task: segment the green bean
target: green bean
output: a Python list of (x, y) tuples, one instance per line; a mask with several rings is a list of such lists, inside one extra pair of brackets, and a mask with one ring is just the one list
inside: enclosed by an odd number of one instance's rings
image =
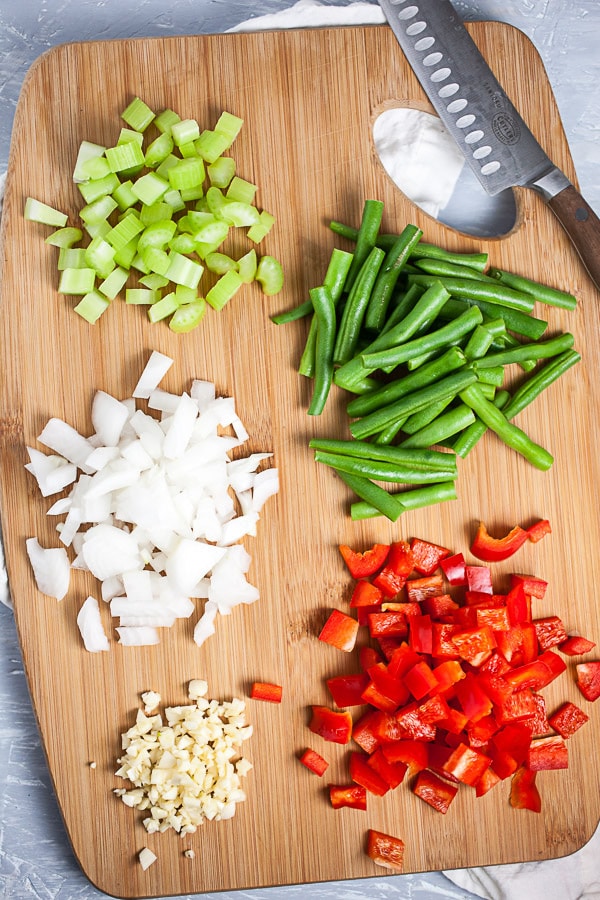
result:
[[(475, 421), (460, 433), (456, 439), (450, 446), (453, 451), (461, 458), (465, 458), (483, 436), (488, 429), (484, 422), (475, 415)], [(493, 402), (499, 409), (503, 409), (506, 405), (510, 398), (508, 391), (499, 391)]]
[(392, 494), (369, 479), (340, 471), (336, 472), (340, 478), (370, 509), (374, 510), (373, 515), (384, 515), (393, 522), (397, 520), (403, 509)]
[(490, 276), (509, 287), (532, 295), (537, 300), (545, 304), (570, 310), (575, 310), (578, 301), (572, 294), (546, 286), (528, 278), (511, 273), (492, 267), (489, 271)]
[(435, 419), (441, 415), (452, 402), (455, 398), (450, 396), (434, 402), (425, 408), (410, 415), (405, 422), (402, 429), (406, 435), (411, 435), (429, 425)]
[(476, 371), (485, 368), (532, 360), (537, 360), (555, 356), (573, 347), (574, 337), (570, 332), (559, 335), (544, 342), (534, 342), (521, 345), (503, 352), (491, 353), (481, 359), (477, 359), (474, 364)]
[(337, 332), (333, 356), (335, 363), (341, 365), (349, 361), (354, 356), (359, 339), (364, 318), (369, 302), (372, 289), (385, 256), (384, 251), (374, 246), (369, 253), (353, 283), (345, 305)]
[(322, 463), (340, 471), (377, 481), (393, 483), (420, 484), (427, 484), (456, 479), (456, 475), (448, 472), (429, 469), (419, 469), (411, 464), (389, 463), (378, 460), (371, 460), (339, 454), (332, 454), (317, 450), (315, 454), (315, 461)]
[(499, 283), (478, 281), (467, 279), (428, 275), (408, 275), (408, 283), (417, 283), (427, 287), (435, 280), (439, 278), (452, 296), (459, 298), (482, 300), (489, 303), (493, 303), (527, 313), (532, 311), (536, 300), (530, 295), (516, 291)]
[(313, 393), (308, 410), (308, 415), (320, 415), (324, 408), (333, 380), (333, 351), (336, 329), (336, 321), (335, 306), (329, 288), (322, 286), (310, 290), (311, 301), (314, 308), (317, 325), (315, 360), (315, 371)]
[[(392, 502), (392, 511), (397, 511), (395, 517), (391, 520), (396, 521), (403, 512), (409, 511), (443, 502), (457, 499), (456, 487), (454, 482), (445, 482), (438, 484), (404, 490), (398, 493), (388, 495)], [(366, 496), (360, 501), (351, 505), (351, 519), (357, 521), (372, 518), (380, 514), (380, 509), (370, 502)], [(357, 496), (362, 496), (356, 490)]]
[(425, 258), (445, 261), (459, 265), (467, 266), (482, 272), (486, 268), (488, 261), (488, 253), (462, 253), (458, 251), (451, 251), (430, 243), (420, 241), (414, 251), (413, 256), (419, 259)]
[(472, 333), (465, 347), (464, 354), (468, 360), (472, 360), (484, 357), (492, 344), (494, 336), (491, 330), (487, 328), (485, 324), (481, 324), (476, 327)]
[(479, 369), (474, 365), (474, 371), (476, 372), (478, 382), (485, 384), (492, 385), (496, 387), (501, 387), (504, 381), (505, 375), (504, 366), (497, 366)]
[(464, 370), (452, 374), (436, 382), (397, 400), (350, 424), (350, 431), (355, 439), (363, 439), (381, 431), (394, 421), (404, 415), (408, 415), (444, 397), (453, 396), (476, 381), (476, 375), (470, 370)]
[[(366, 350), (373, 352), (391, 347), (406, 341), (422, 327), (427, 327), (437, 316), (449, 296), (447, 292), (441, 285), (435, 284), (425, 291), (417, 300), (415, 304), (403, 319), (394, 326), (380, 335), (367, 346)], [(352, 390), (352, 383), (371, 373), (374, 369), (369, 370), (363, 363), (363, 353), (350, 360), (336, 371), (334, 375), (334, 380), (337, 385), (348, 390)]]
[(391, 298), (399, 277), (411, 252), (419, 241), (423, 232), (414, 225), (408, 225), (397, 239), (392, 248), (388, 251), (373, 287), (365, 318), (365, 327), (370, 330), (379, 332), (383, 326)]
[(548, 327), (548, 322), (533, 316), (508, 307), (495, 304), (476, 299), (458, 299), (451, 297), (440, 312), (440, 318), (452, 319), (470, 306), (477, 306), (481, 311), (484, 317), (484, 324), (489, 325), (489, 320), (497, 322), (499, 317), (504, 321), (504, 332), (510, 331), (533, 340), (539, 340)]
[(363, 352), (362, 359), (364, 368), (370, 372), (389, 366), (398, 365), (432, 350), (439, 349), (445, 346), (450, 342), (471, 332), (482, 320), (482, 315), (478, 307), (473, 307), (452, 321), (436, 330), (422, 336), (393, 347), (375, 352)]
[(466, 362), (465, 354), (458, 348), (452, 348), (424, 365), (419, 369), (383, 386), (372, 392), (364, 394), (350, 401), (347, 407), (347, 414), (352, 417), (360, 417), (386, 405), (415, 390), (434, 382), (456, 370), (462, 368)]
[(384, 205), (382, 201), (367, 199), (363, 205), (361, 223), (356, 238), (352, 264), (348, 273), (346, 283), (346, 290), (350, 291), (365, 261), (375, 246), (382, 218)]
[(540, 369), (520, 386), (514, 393), (504, 411), (507, 418), (511, 419), (534, 400), (537, 396), (571, 367), (581, 360), (581, 356), (576, 350), (567, 350)]
[[(346, 278), (353, 258), (352, 254), (334, 247), (332, 252), (323, 284), (329, 288), (334, 304), (336, 304), (342, 294)], [(297, 320), (313, 313), (313, 305), (310, 299), (288, 311), (272, 316), (270, 320), (277, 324), (283, 324)]]
[(340, 456), (348, 456), (369, 461), (379, 461), (393, 465), (409, 465), (417, 468), (450, 474), (456, 476), (457, 470), (455, 458), (445, 452), (437, 450), (401, 448), (397, 446), (388, 446), (375, 444), (367, 441), (354, 440), (312, 438), (309, 444), (310, 449)]
[(331, 220), (329, 224), (330, 230), (335, 234), (343, 238), (353, 242), (356, 242), (358, 235), (358, 229), (335, 220)]
[(476, 384), (471, 384), (459, 393), (460, 398), (471, 407), (478, 417), (510, 447), (518, 452), (533, 465), (540, 470), (546, 470), (550, 468), (553, 462), (553, 457), (547, 450), (536, 443), (521, 429), (508, 420), (505, 414), (483, 396), (480, 387)]
[[(336, 308), (342, 295), (346, 278), (352, 261), (352, 254), (333, 248), (322, 285), (328, 288)], [(317, 322), (313, 316), (298, 369), (299, 373), (307, 377), (314, 377), (315, 365), (316, 338)], [(312, 309), (312, 301), (308, 300), (310, 304)]]
[(426, 447), (437, 445), (460, 432), (475, 422), (475, 414), (466, 404), (462, 403), (447, 412), (437, 416), (432, 422), (412, 434), (399, 444), (399, 448)]
[[(393, 307), (381, 329), (381, 334), (385, 334), (405, 318), (412, 309), (424, 292), (419, 286), (414, 285), (396, 298), (393, 298)], [(369, 346), (371, 346), (376, 341), (372, 341)]]
[(414, 265), (417, 269), (430, 275), (470, 279), (485, 282), (490, 282), (494, 283), (495, 280), (484, 274), (479, 270), (457, 262), (447, 260), (426, 258), (414, 259)]
[(402, 429), (407, 417), (403, 416), (393, 422), (373, 437), (374, 442), (379, 445), (390, 445), (394, 440)]

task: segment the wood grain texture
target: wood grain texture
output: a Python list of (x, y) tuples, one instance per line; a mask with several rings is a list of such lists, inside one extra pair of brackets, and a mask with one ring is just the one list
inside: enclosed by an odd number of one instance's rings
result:
[[(328, 703), (323, 679), (357, 662), (317, 641), (316, 635), (330, 607), (344, 608), (350, 586), (336, 547), (419, 535), (464, 551), (480, 517), (494, 531), (539, 517), (550, 517), (554, 534), (537, 546), (525, 546), (513, 564), (498, 564), (498, 578), (515, 567), (546, 577), (551, 588), (536, 612), (561, 614), (569, 631), (600, 638), (597, 492), (598, 352), (598, 296), (555, 217), (534, 194), (518, 191), (518, 224), (504, 239), (477, 241), (442, 226), (416, 208), (395, 188), (376, 157), (370, 129), (377, 113), (393, 104), (430, 108), (388, 28), (376, 26), (244, 35), (227, 35), (64, 45), (45, 54), (28, 74), (17, 111), (2, 225), (2, 377), (0, 409), (2, 518), (15, 613), (31, 693), (56, 792), (76, 857), (90, 880), (106, 893), (123, 897), (156, 896), (382, 875), (364, 854), (367, 827), (398, 834), (406, 841), (406, 872), (557, 857), (576, 850), (591, 836), (600, 816), (599, 716), (569, 741), (570, 770), (540, 774), (543, 811), (538, 815), (510, 809), (506, 784), (480, 799), (462, 789), (447, 816), (437, 814), (403, 787), (381, 799), (371, 798), (368, 813), (330, 809), (324, 784), (300, 765), (296, 757), (310, 744), (330, 758), (329, 781), (345, 780), (348, 748), (320, 745), (307, 730), (310, 703)], [(326, 225), (331, 218), (356, 224), (366, 197), (385, 200), (384, 230), (398, 230), (411, 221), (423, 228), (426, 240), (467, 251), (487, 247), (493, 263), (576, 293), (578, 311), (547, 310), (551, 330), (572, 330), (584, 362), (519, 416), (518, 422), (556, 455), (551, 472), (537, 472), (489, 435), (460, 467), (458, 502), (407, 515), (394, 526), (384, 520), (353, 524), (347, 515), (349, 495), (329, 470), (315, 465), (307, 446), (310, 436), (346, 436), (343, 397), (337, 392), (318, 422), (305, 415), (311, 387), (295, 374), (306, 323), (275, 327), (268, 315), (296, 304), (321, 280), (334, 240)], [(43, 544), (56, 544), (56, 533), (23, 463), (48, 417), (57, 414), (89, 434), (91, 397), (97, 388), (128, 397), (152, 348), (176, 359), (163, 386), (180, 393), (194, 376), (214, 380), (221, 393), (234, 396), (251, 437), (249, 449), (272, 449), (281, 475), (281, 494), (270, 501), (256, 536), (247, 545), (253, 560), (249, 576), (262, 592), (258, 603), (235, 611), (200, 650), (192, 642), (190, 621), (177, 624), (151, 649), (122, 648), (113, 637), (109, 654), (90, 655), (82, 649), (74, 618), (81, 602), (98, 585), (76, 572), (69, 596), (59, 604), (37, 593), (26, 557), (24, 539), (36, 533)], [(55, 251), (43, 245), (44, 230), (22, 220), (24, 198), (30, 194), (75, 215), (79, 202), (70, 175), (80, 139), (114, 143), (119, 113), (136, 93), (157, 110), (169, 106), (209, 127), (224, 108), (247, 121), (234, 150), (240, 174), (260, 185), (257, 203), (277, 215), (277, 226), (266, 247), (286, 266), (286, 289), (275, 299), (265, 299), (254, 285), (187, 337), (148, 323), (143, 312), (118, 303), (92, 328), (71, 312), (72, 302), (56, 293)], [(157, 689), (167, 703), (182, 703), (191, 677), (207, 678), (212, 697), (247, 696), (252, 680), (279, 681), (285, 689), (281, 706), (248, 701), (255, 733), (246, 751), (256, 766), (247, 779), (248, 799), (229, 822), (207, 824), (185, 841), (170, 833), (146, 837), (139, 816), (113, 797), (115, 760), (143, 690)], [(501, 24), (479, 23), (468, 27), (522, 114), (558, 166), (575, 178), (559, 116), (539, 57), (523, 34)], [(545, 691), (551, 709), (564, 699), (580, 700), (571, 672)], [(134, 857), (144, 844), (156, 851), (159, 861), (144, 873)], [(196, 850), (194, 861), (182, 855), (188, 845)]]

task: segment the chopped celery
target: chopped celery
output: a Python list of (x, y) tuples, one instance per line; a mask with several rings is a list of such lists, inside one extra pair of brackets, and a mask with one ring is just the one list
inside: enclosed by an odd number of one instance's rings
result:
[(186, 305), (198, 299), (198, 295), (197, 290), (178, 283), (175, 288), (175, 295), (178, 305)]
[(127, 128), (122, 128), (117, 141), (117, 145), (122, 145), (130, 142), (134, 142), (141, 148), (143, 145), (143, 134), (139, 131)]
[[(158, 247), (148, 246), (139, 249), (138, 243), (138, 254), (135, 259), (133, 265), (146, 274), (155, 273), (167, 278), (171, 263), (169, 254), (164, 250)], [(170, 277), (169, 280), (174, 280)]]
[(198, 153), (207, 163), (212, 164), (229, 148), (230, 144), (228, 135), (221, 132), (208, 130), (204, 130), (200, 135), (196, 141), (196, 148)]
[(170, 258), (170, 262), (168, 270), (165, 275), (168, 279), (176, 284), (180, 284), (195, 288), (198, 286), (203, 270), (203, 266), (182, 254), (176, 252), (172, 252)]
[(199, 227), (193, 234), (195, 242), (202, 243), (222, 243), (228, 235), (229, 231), (229, 225), (225, 222), (213, 218), (212, 221), (207, 222)]
[(141, 206), (140, 215), (140, 219), (146, 227), (162, 220), (171, 219), (174, 211), (172, 206), (162, 200), (153, 204)]
[(121, 114), (122, 119), (133, 129), (142, 133), (150, 125), (155, 118), (155, 114), (145, 102), (138, 97), (135, 97)]
[(136, 141), (129, 141), (106, 149), (106, 157), (108, 161), (112, 172), (126, 172), (144, 164), (144, 154), (142, 149)]
[(110, 167), (103, 153), (101, 156), (94, 156), (84, 161), (81, 165), (81, 172), (84, 177), (84, 181), (101, 179), (110, 173)]
[(127, 304), (148, 305), (155, 304), (159, 299), (160, 295), (158, 291), (147, 288), (127, 288), (125, 294), (125, 301)]
[(141, 285), (155, 291), (157, 291), (164, 287), (169, 283), (167, 278), (156, 273), (150, 273), (139, 278), (139, 280)]
[(75, 183), (86, 181), (90, 177), (86, 171), (85, 166), (88, 161), (99, 158), (104, 156), (105, 150), (104, 146), (85, 140), (83, 140), (80, 145), (73, 172), (72, 178)]
[(126, 246), (129, 242), (140, 234), (144, 229), (144, 225), (134, 212), (120, 220), (118, 224), (114, 226), (106, 237), (109, 243), (118, 251)]
[(230, 270), (223, 275), (208, 292), (206, 296), (206, 302), (216, 310), (220, 310), (232, 298), (242, 285), (243, 283), (238, 272), (234, 270)]
[(174, 142), (178, 147), (194, 141), (200, 137), (200, 130), (198, 122), (193, 119), (185, 119), (172, 124), (171, 129), (171, 136)]
[(250, 283), (255, 280), (257, 268), (257, 254), (253, 247), (249, 252), (237, 260), (237, 267), (240, 277), (244, 283)]
[(110, 223), (105, 219), (101, 219), (97, 222), (89, 223), (85, 224), (85, 231), (91, 239), (97, 237), (101, 237), (105, 238), (111, 229)]
[(198, 299), (186, 305), (176, 309), (169, 322), (169, 328), (176, 333), (186, 333), (197, 327), (205, 315), (207, 308), (206, 300), (203, 297)]
[(227, 188), (235, 174), (236, 166), (235, 161), (230, 157), (221, 156), (213, 163), (207, 166), (207, 173), (212, 186), (223, 189)]
[(94, 290), (96, 275), (95, 269), (89, 268), (69, 268), (62, 269), (57, 292), (64, 294), (77, 295), (84, 295)]
[(162, 297), (162, 298), (148, 308), (148, 317), (151, 322), (154, 323), (170, 316), (178, 309), (177, 301), (174, 292), (172, 292)]
[(138, 243), (138, 249), (141, 250), (150, 247), (164, 248), (175, 234), (177, 227), (176, 222), (171, 219), (161, 219), (148, 225), (141, 234)]
[(162, 133), (147, 148), (145, 156), (145, 163), (147, 167), (154, 168), (164, 161), (172, 152), (174, 144), (170, 135), (166, 133)]
[(98, 290), (110, 300), (115, 299), (124, 287), (129, 277), (129, 270), (120, 266), (116, 266), (112, 271), (98, 286)]
[(258, 263), (255, 279), (260, 283), (264, 294), (271, 295), (278, 293), (283, 288), (283, 270), (280, 262), (271, 256), (262, 256)]
[(65, 226), (68, 220), (67, 215), (46, 204), (28, 196), (25, 203), (24, 218), (29, 221), (33, 221), (59, 228)]
[(153, 123), (160, 132), (170, 134), (172, 126), (181, 120), (179, 115), (171, 109), (167, 108), (157, 115)]
[(204, 189), (202, 184), (198, 184), (198, 185), (188, 188), (181, 189), (181, 198), (186, 203), (190, 203), (194, 201), (198, 201), (202, 199), (204, 194)]
[(232, 269), (237, 270), (238, 268), (238, 262), (226, 254), (217, 252), (207, 253), (205, 259), (206, 267), (215, 274), (221, 275)]
[(166, 192), (163, 198), (164, 203), (169, 205), (174, 213), (185, 209), (186, 205), (181, 196), (181, 193), (177, 190), (172, 188)]
[(92, 290), (83, 296), (79, 303), (74, 307), (74, 311), (77, 313), (89, 323), (94, 324), (110, 305), (110, 301), (104, 296), (96, 290)]
[(222, 134), (228, 139), (230, 144), (233, 142), (238, 135), (243, 125), (243, 119), (223, 110), (215, 126), (215, 131), (216, 131)]
[(239, 201), (246, 204), (253, 203), (257, 189), (257, 186), (235, 175), (230, 183), (225, 196), (230, 200)]
[(197, 157), (178, 160), (176, 165), (172, 166), (168, 171), (168, 178), (171, 188), (181, 191), (201, 186), (205, 177), (205, 169), (203, 160)]
[(83, 234), (82, 230), (76, 227), (70, 226), (65, 226), (51, 233), (45, 240), (47, 244), (61, 248), (69, 248), (81, 241)]
[(116, 201), (110, 196), (104, 196), (86, 205), (80, 210), (79, 215), (83, 222), (87, 224), (95, 224), (103, 220), (106, 220), (117, 207)]
[(101, 237), (96, 237), (90, 243), (85, 251), (85, 257), (87, 265), (95, 271), (99, 277), (106, 278), (115, 267), (114, 256), (115, 258), (115, 249), (105, 240)]
[(59, 253), (57, 265), (58, 270), (62, 271), (68, 268), (86, 268), (86, 253), (85, 248), (79, 247), (65, 247), (59, 249)]
[(260, 221), (260, 215), (256, 207), (249, 203), (239, 201), (227, 200), (221, 211), (222, 218), (231, 225), (237, 227), (248, 227), (257, 226)]
[(178, 146), (180, 154), (182, 158), (197, 157), (198, 153), (194, 141), (189, 141)]
[(274, 224), (275, 223), (275, 219), (273, 215), (264, 210), (260, 214), (258, 223), (250, 227), (247, 234), (249, 239), (256, 243), (260, 243), (269, 232)]
[(185, 233), (181, 233), (174, 236), (169, 243), (169, 248), (172, 250), (185, 255), (195, 252), (197, 246), (192, 235)]
[(154, 172), (150, 172), (141, 176), (133, 183), (132, 190), (136, 197), (145, 205), (151, 205), (157, 202), (165, 193), (169, 188), (169, 182)]
[(127, 181), (120, 182), (118, 187), (113, 190), (112, 194), (113, 198), (117, 203), (119, 210), (122, 212), (133, 207), (138, 203), (138, 199), (132, 190), (133, 184), (131, 180), (125, 180)]
[(109, 172), (104, 177), (90, 180), (79, 184), (78, 187), (81, 194), (86, 203), (90, 203), (112, 193), (120, 184), (117, 174)]

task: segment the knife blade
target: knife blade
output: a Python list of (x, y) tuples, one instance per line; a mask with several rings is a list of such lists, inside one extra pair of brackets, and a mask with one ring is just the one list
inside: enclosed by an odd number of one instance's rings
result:
[(414, 72), (447, 130), (454, 139), (477, 178), (489, 195), (494, 195), (508, 188), (523, 187), (536, 191), (554, 213), (572, 242), (595, 285), (600, 290), (600, 219), (568, 178), (552, 161), (542, 148), (494, 75), (449, 0), (378, 0), (388, 22)]

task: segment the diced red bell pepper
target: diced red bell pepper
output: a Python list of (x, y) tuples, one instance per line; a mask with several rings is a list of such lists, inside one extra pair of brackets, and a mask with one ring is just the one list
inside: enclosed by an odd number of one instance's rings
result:
[(436, 683), (432, 691), (438, 691), (443, 692), (452, 687), (465, 676), (465, 672), (458, 660), (453, 660), (449, 659), (440, 663), (433, 668), (433, 673)]
[(453, 615), (460, 607), (449, 594), (441, 594), (427, 598), (420, 604), (423, 612), (430, 615), (433, 619), (438, 620), (444, 617)]
[(549, 684), (552, 679), (552, 673), (548, 666), (541, 658), (514, 668), (505, 674), (504, 678), (507, 683), (512, 686), (515, 691), (519, 691), (525, 688), (529, 688), (537, 691)]
[(465, 565), (465, 559), (463, 553), (457, 553), (440, 560), (440, 566), (449, 584), (453, 586), (466, 586), (467, 583)]
[(350, 653), (354, 648), (359, 628), (358, 621), (337, 609), (334, 609), (331, 613), (324, 625), (318, 637), (322, 641), (336, 648)]
[(462, 712), (454, 707), (450, 707), (448, 715), (438, 723), (439, 727), (445, 729), (449, 734), (456, 735), (460, 735), (467, 727), (469, 720), (467, 716)]
[(373, 829), (369, 829), (367, 841), (367, 856), (377, 865), (398, 872), (402, 872), (404, 865), (404, 851), (405, 847), (404, 843), (401, 839)]
[(398, 648), (404, 642), (402, 638), (398, 636), (386, 635), (381, 635), (377, 637), (377, 642), (385, 660), (389, 662), (392, 658), (394, 653)]
[(494, 716), (491, 714), (474, 723), (468, 723), (465, 730), (468, 736), (470, 746), (476, 748), (485, 748), (494, 734), (498, 731), (500, 726)]
[(420, 659), (409, 671), (405, 673), (403, 681), (408, 690), (416, 700), (420, 700), (433, 689), (437, 687), (438, 683), (436, 677), (425, 659)]
[(465, 593), (465, 600), (467, 605), (471, 607), (490, 609), (496, 609), (504, 606), (506, 599), (505, 595), (494, 594), (488, 592), (467, 590)]
[(335, 676), (327, 680), (327, 685), (335, 705), (342, 708), (361, 705), (365, 702), (362, 699), (362, 693), (369, 683), (369, 675), (365, 672), (346, 675)]
[(540, 693), (533, 693), (533, 699), (536, 707), (536, 711), (527, 722), (527, 726), (531, 729), (532, 737), (538, 737), (546, 735), (551, 731), (551, 726), (548, 720), (546, 712), (546, 701), (544, 695)]
[(374, 665), (384, 660), (376, 648), (369, 646), (361, 646), (359, 650), (359, 662), (362, 670), (366, 672), (370, 666)]
[(456, 649), (460, 657), (475, 667), (479, 666), (491, 655), (492, 651), (496, 648), (497, 644), (493, 631), (489, 626), (485, 625), (478, 628), (465, 629), (456, 632), (452, 635), (451, 642)]
[(591, 651), (596, 645), (596, 643), (581, 636), (575, 635), (570, 635), (559, 647), (561, 652), (569, 656), (583, 655)]
[(489, 568), (484, 566), (468, 565), (465, 568), (467, 588), (472, 591), (478, 591), (493, 594), (491, 572)]
[(527, 767), (533, 771), (563, 769), (568, 768), (568, 750), (567, 745), (561, 736), (550, 736), (533, 740), (530, 745), (527, 760)]
[(537, 635), (533, 626), (528, 623), (522, 623), (505, 630), (495, 632), (495, 637), (498, 649), (506, 661), (514, 666), (531, 661), (537, 657), (538, 651)]
[(520, 809), (527, 809), (534, 812), (541, 812), (541, 799), (535, 783), (536, 779), (536, 772), (528, 769), (522, 765), (515, 772), (511, 780), (510, 804), (513, 808)]
[(455, 689), (458, 700), (463, 711), (471, 721), (476, 721), (488, 715), (492, 710), (492, 702), (479, 684), (476, 676), (469, 672), (465, 676), (465, 678), (455, 684)]
[(367, 808), (367, 791), (363, 786), (356, 784), (348, 785), (329, 785), (329, 793), (331, 805), (335, 810), (344, 807), (365, 811)]
[(379, 738), (374, 734), (374, 725), (380, 715), (380, 711), (374, 709), (370, 709), (361, 716), (354, 724), (352, 730), (352, 738), (365, 752), (369, 754), (375, 751), (380, 744)]
[(312, 772), (320, 777), (323, 775), (329, 766), (328, 761), (315, 751), (309, 748), (307, 748), (299, 758), (301, 763)]
[(442, 559), (450, 555), (450, 550), (434, 543), (417, 538), (411, 540), (410, 545), (413, 557), (413, 568), (422, 575), (430, 575), (438, 568)]
[(537, 708), (533, 691), (529, 688), (524, 688), (512, 693), (504, 702), (502, 706), (496, 709), (496, 717), (500, 724), (529, 721), (537, 714)]
[(531, 542), (536, 543), (545, 536), (551, 533), (551, 526), (548, 519), (541, 519), (526, 529), (527, 537)]
[(480, 779), (475, 785), (475, 792), (477, 798), (483, 796), (487, 793), (500, 782), (500, 778), (490, 765), (483, 773)]
[(409, 697), (409, 690), (402, 681), (389, 671), (389, 666), (383, 663), (379, 663), (369, 668), (368, 675), (379, 692), (388, 697), (395, 703), (397, 707), (408, 701)]
[(501, 631), (508, 630), (510, 626), (508, 611), (507, 606), (492, 608), (476, 608), (477, 624), (479, 626), (486, 625), (494, 631)]
[(349, 773), (352, 781), (362, 786), (370, 793), (380, 796), (384, 796), (390, 789), (389, 784), (377, 773), (373, 767), (368, 764), (369, 757), (365, 754), (359, 751), (354, 751), (350, 754), (349, 767)]
[(406, 642), (402, 642), (393, 652), (388, 664), (388, 670), (389, 674), (396, 678), (401, 679), (408, 670), (420, 660), (419, 654), (412, 650)]
[(368, 763), (388, 785), (390, 789), (394, 789), (401, 784), (408, 770), (407, 764), (403, 762), (390, 762), (385, 755), (383, 748), (379, 748), (367, 758)]
[(539, 644), (542, 650), (550, 649), (550, 647), (557, 646), (567, 640), (568, 636), (564, 624), (558, 615), (550, 615), (533, 620)]
[(409, 623), (409, 646), (416, 652), (422, 654), (432, 654), (432, 624), (430, 615), (423, 615), (421, 616), (411, 616)]
[(517, 574), (511, 574), (510, 580), (511, 588), (519, 584), (522, 586), (526, 595), (539, 599), (543, 599), (545, 595), (548, 586), (548, 582), (536, 576)]
[(589, 716), (574, 703), (567, 701), (554, 713), (550, 716), (548, 720), (553, 729), (565, 739), (570, 737), (581, 727), (589, 721)]
[(530, 595), (526, 591), (523, 582), (518, 582), (511, 586), (506, 598), (506, 606), (510, 625), (514, 627), (531, 621), (531, 604)]
[(370, 614), (380, 612), (381, 610), (381, 604), (370, 606), (362, 606), (356, 607), (356, 615), (359, 627), (368, 627)]
[(281, 703), (282, 697), (282, 686), (270, 683), (254, 682), (252, 685), (250, 694), (251, 698), (264, 701), (276, 703)]
[(583, 663), (576, 664), (576, 684), (582, 694), (588, 701), (593, 702), (600, 697), (600, 661), (591, 661)]
[(404, 763), (408, 768), (409, 774), (412, 775), (427, 768), (429, 757), (429, 743), (411, 739), (402, 739), (392, 743), (382, 746), (382, 752), (386, 759), (391, 763)]
[(379, 571), (386, 561), (390, 550), (390, 546), (383, 544), (375, 544), (369, 549), (363, 552), (356, 552), (347, 545), (342, 544), (339, 547), (340, 552), (353, 578), (357, 579), (366, 578), (372, 576)]
[(458, 791), (458, 786), (441, 779), (434, 772), (427, 770), (423, 770), (418, 774), (412, 791), (419, 797), (440, 813), (446, 814)]
[(410, 579), (406, 583), (406, 593), (409, 601), (420, 603), (427, 599), (444, 593), (443, 586), (443, 579), (441, 574), (434, 574), (432, 575)]
[(315, 705), (312, 708), (312, 716), (309, 725), (309, 729), (314, 733), (319, 735), (325, 740), (336, 743), (345, 744), (349, 742), (352, 734), (352, 719), (350, 713), (346, 711), (335, 711), (323, 706)]
[(374, 584), (381, 590), (384, 596), (390, 599), (397, 595), (402, 589), (413, 568), (412, 552), (408, 543), (403, 541), (398, 541), (391, 544), (386, 564), (373, 580)]
[(503, 538), (493, 538), (489, 533), (484, 523), (480, 522), (478, 530), (470, 548), (473, 555), (479, 559), (488, 562), (502, 561), (513, 555), (528, 539), (529, 533), (519, 525), (514, 526)]
[[(392, 714), (381, 711), (374, 719), (371, 724), (372, 732), (380, 746), (400, 739), (406, 736), (406, 728), (397, 720), (397, 713)], [(403, 710), (407, 707), (402, 707)]]
[(460, 625), (453, 623), (441, 623), (433, 621), (432, 624), (432, 645), (431, 654), (435, 659), (452, 660), (457, 660), (459, 656), (458, 650), (452, 642), (452, 638), (455, 633), (460, 630)]
[(513, 723), (503, 726), (493, 737), (490, 743), (493, 748), (509, 753), (515, 761), (518, 766), (525, 762), (531, 740), (531, 731), (525, 723)]
[(406, 617), (403, 612), (391, 610), (376, 612), (368, 614), (368, 626), (371, 637), (375, 638), (379, 638), (383, 636), (405, 638), (408, 634), (408, 626)]
[(370, 580), (358, 580), (354, 588), (350, 602), (350, 608), (370, 606), (379, 606), (383, 600), (383, 594)]
[(429, 698), (419, 705), (418, 710), (419, 715), (422, 721), (427, 724), (435, 724), (446, 721), (451, 711), (451, 709), (447, 702), (439, 693), (434, 696)]
[(473, 786), (477, 783), (491, 762), (490, 758), (480, 751), (463, 743), (459, 743), (449, 754), (442, 766), (443, 773), (462, 783)]
[(488, 672), (487, 671), (478, 675), (478, 685), (490, 699), (495, 706), (501, 708), (513, 692), (513, 688), (505, 679), (504, 674), (499, 674), (495, 672)]
[(434, 741), (436, 734), (436, 726), (425, 718), (423, 717), (422, 712), (417, 703), (410, 703), (405, 706), (396, 713), (394, 717), (398, 730), (394, 739), (409, 738), (417, 740), (430, 741)]
[(565, 662), (557, 653), (550, 649), (541, 653), (539, 658), (548, 666), (551, 673), (550, 682), (565, 672), (567, 667)]

